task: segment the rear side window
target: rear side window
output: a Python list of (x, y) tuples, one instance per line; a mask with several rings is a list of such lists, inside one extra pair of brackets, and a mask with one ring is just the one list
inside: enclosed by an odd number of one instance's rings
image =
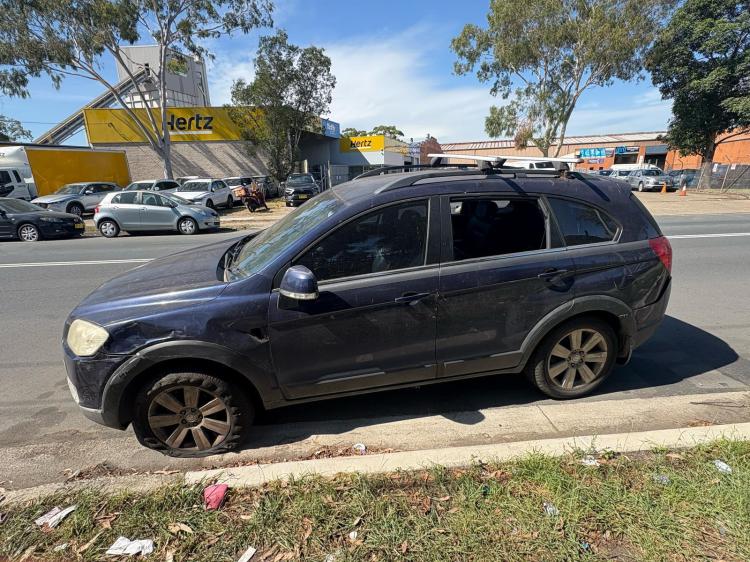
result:
[(10, 175), (9, 172), (5, 171), (0, 171), (0, 184), (12, 183), (12, 180)]
[(299, 258), (295, 263), (308, 267), (320, 281), (395, 270), (424, 265), (426, 256), (426, 245), (428, 217), (428, 201), (417, 201), (396, 205), (392, 205), (369, 213), (346, 224), (329, 235)]
[(549, 201), (563, 236), (566, 246), (572, 246), (613, 241), (617, 235), (618, 225), (609, 215), (589, 205), (562, 199), (550, 198)]
[(136, 200), (138, 193), (133, 191), (128, 191), (119, 193), (112, 198), (111, 203), (116, 204), (136, 204)]
[(453, 198), (450, 203), (451, 220), (453, 240), (453, 259), (457, 261), (482, 257), (497, 256), (542, 249), (546, 248), (546, 219), (536, 200), (491, 198), (471, 198), (463, 199)]

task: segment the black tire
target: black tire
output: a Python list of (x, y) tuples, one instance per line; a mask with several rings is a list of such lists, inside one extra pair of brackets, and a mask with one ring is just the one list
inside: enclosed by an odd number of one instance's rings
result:
[(229, 209), (233, 208), (234, 204), (234, 201), (232, 196), (230, 194), (227, 198), (226, 204), (226, 208)]
[(24, 223), (19, 225), (17, 229), (17, 235), (18, 239), (24, 242), (38, 242), (41, 238), (41, 234), (38, 228), (34, 224), (28, 223)]
[(199, 230), (198, 224), (196, 220), (190, 217), (183, 217), (178, 221), (177, 225), (177, 229), (180, 234), (187, 235), (191, 235), (198, 234)]
[(99, 231), (104, 237), (111, 238), (117, 237), (120, 232), (120, 228), (118, 224), (113, 220), (109, 219), (103, 219), (98, 223), (97, 227)]
[(66, 211), (68, 213), (73, 214), (77, 216), (82, 217), (84, 210), (83, 206), (79, 203), (71, 203), (71, 204), (67, 206)]
[[(614, 367), (618, 351), (616, 334), (612, 327), (604, 321), (591, 317), (582, 317), (565, 322), (551, 331), (538, 346), (530, 358), (525, 369), (526, 376), (539, 390), (551, 398), (560, 399), (568, 399), (581, 397), (591, 392), (604, 382), (610, 375)], [(603, 338), (603, 344), (598, 344), (590, 354), (598, 356), (603, 348), (606, 353), (606, 359), (601, 361), (602, 365), (590, 382), (585, 381), (577, 372), (572, 375), (573, 385), (579, 376), (583, 383), (568, 389), (563, 387), (566, 380), (571, 366), (570, 359), (557, 359), (556, 365), (552, 366), (552, 359), (561, 357), (553, 353), (553, 349), (572, 332), (583, 330), (585, 334), (597, 333)], [(560, 373), (557, 381), (550, 373), (550, 366), (556, 367), (560, 366), (562, 361), (566, 363), (564, 374)], [(593, 362), (585, 362), (585, 352), (584, 357), (576, 356), (576, 361), (583, 363), (588, 367)], [(568, 343), (573, 343), (569, 338)], [(583, 346), (588, 342), (583, 342)]]
[(639, 192), (643, 192), (644, 190), (644, 184), (643, 182), (639, 182), (637, 189)]
[(206, 207), (215, 210), (215, 206), (214, 202), (210, 199), (209, 198), (206, 202)]
[[(133, 427), (137, 438), (142, 445), (172, 457), (197, 458), (228, 452), (238, 447), (246, 438), (254, 418), (254, 408), (251, 402), (241, 390), (220, 378), (201, 372), (170, 372), (153, 379), (139, 391), (135, 401), (133, 417)], [(195, 403), (199, 407), (176, 411), (168, 409), (154, 399), (172, 397), (177, 403), (167, 402), (175, 406), (188, 404), (188, 395), (184, 393), (187, 386), (198, 396)], [(201, 408), (206, 409), (210, 402), (216, 403), (218, 398), (222, 410), (203, 416), (197, 413)], [(207, 420), (213, 422), (211, 428), (220, 425), (227, 428), (225, 436), (203, 425)], [(160, 427), (152, 427), (150, 420), (157, 418), (170, 422)], [(207, 448), (199, 449), (198, 431), (207, 439), (203, 445), (210, 444)], [(166, 444), (172, 437), (180, 446), (176, 447)], [(166, 418), (180, 418), (174, 425)], [(197, 423), (196, 415), (202, 419)], [(163, 422), (153, 421), (158, 424)]]

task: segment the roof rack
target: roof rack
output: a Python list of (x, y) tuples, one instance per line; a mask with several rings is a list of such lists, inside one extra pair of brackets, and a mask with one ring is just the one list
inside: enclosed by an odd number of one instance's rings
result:
[(473, 164), (404, 164), (406, 165), (392, 166), (384, 166), (364, 172), (352, 179), (358, 179), (394, 173), (416, 171), (428, 169), (434, 169), (437, 167), (441, 167), (459, 169), (471, 169), (477, 167)]
[[(507, 162), (548, 162), (553, 163), (553, 168), (558, 171), (569, 170), (568, 164), (582, 163), (584, 161), (580, 158), (562, 157), (547, 157), (525, 156), (507, 155), (487, 156), (456, 154), (446, 154), (437, 153), (428, 155), (431, 159), (431, 165), (436, 166), (447, 165), (446, 161), (448, 158), (470, 160), (476, 162), (478, 168), (486, 170), (500, 168), (505, 168)], [(508, 166), (509, 168), (518, 169), (518, 167)]]

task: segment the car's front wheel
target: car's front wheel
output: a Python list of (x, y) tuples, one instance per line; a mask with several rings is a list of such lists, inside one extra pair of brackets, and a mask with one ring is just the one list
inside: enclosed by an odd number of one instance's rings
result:
[(84, 210), (83, 206), (79, 203), (72, 203), (67, 207), (66, 212), (77, 216), (80, 217), (84, 214)]
[(230, 194), (227, 198), (226, 203), (226, 208), (229, 209), (233, 208), (234, 204), (234, 201), (232, 196)]
[(206, 207), (211, 209), (215, 209), (215, 205), (213, 201), (210, 199), (208, 199), (205, 204)]
[(177, 226), (180, 233), (186, 235), (190, 235), (198, 233), (198, 226), (197, 222), (193, 219), (189, 217), (184, 217), (179, 221)]
[(154, 379), (141, 390), (136, 398), (133, 420), (134, 431), (141, 444), (170, 456), (193, 458), (225, 453), (236, 448), (246, 437), (254, 417), (254, 408), (242, 391), (224, 380), (202, 372), (173, 372)]
[(526, 367), (526, 375), (537, 388), (550, 397), (558, 399), (576, 398), (589, 393), (601, 384), (612, 372), (617, 355), (617, 339), (613, 328), (608, 324), (596, 318), (582, 317), (562, 324), (549, 333), (532, 355)]
[(644, 184), (643, 182), (639, 182), (638, 186), (638, 190), (639, 192), (643, 192), (644, 190)]

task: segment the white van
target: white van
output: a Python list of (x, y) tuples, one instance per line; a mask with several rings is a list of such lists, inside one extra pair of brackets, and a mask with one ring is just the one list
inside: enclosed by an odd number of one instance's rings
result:
[(0, 147), (0, 196), (18, 198), (29, 200), (33, 199), (37, 194), (30, 167), (23, 147), (7, 146), (9, 147)]
[(612, 173), (608, 177), (613, 179), (624, 180), (629, 176), (631, 171), (646, 169), (655, 169), (661, 171), (661, 170), (658, 166), (651, 164), (613, 164), (611, 167)]

